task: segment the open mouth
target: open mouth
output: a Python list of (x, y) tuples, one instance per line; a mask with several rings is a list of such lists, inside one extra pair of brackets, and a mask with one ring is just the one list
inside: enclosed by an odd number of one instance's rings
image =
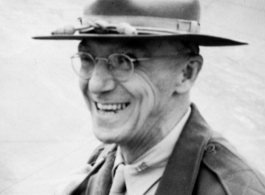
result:
[(95, 103), (97, 110), (104, 112), (113, 113), (117, 113), (119, 111), (123, 110), (128, 107), (130, 103), (122, 103), (108, 104), (104, 104), (95, 102)]

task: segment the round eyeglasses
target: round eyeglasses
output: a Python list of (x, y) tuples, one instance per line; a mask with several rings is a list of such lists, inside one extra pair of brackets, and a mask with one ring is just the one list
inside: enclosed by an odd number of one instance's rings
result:
[(80, 77), (84, 79), (90, 79), (92, 75), (94, 69), (98, 61), (102, 60), (106, 62), (105, 64), (107, 68), (112, 74), (115, 79), (121, 81), (125, 81), (130, 78), (134, 71), (134, 62), (138, 61), (147, 60), (150, 58), (142, 58), (134, 59), (125, 54), (115, 53), (110, 55), (108, 58), (94, 57), (90, 54), (85, 52), (79, 52), (71, 57), (72, 65), (72, 66), (74, 70), (77, 74)]

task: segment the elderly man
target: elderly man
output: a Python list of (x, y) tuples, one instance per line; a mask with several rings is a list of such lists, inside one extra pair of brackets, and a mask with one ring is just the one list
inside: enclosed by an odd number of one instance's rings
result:
[(73, 39), (82, 40), (78, 48), (78, 53), (72, 57), (72, 66), (80, 78), (80, 87), (92, 117), (94, 133), (104, 144), (95, 150), (86, 167), (74, 177), (74, 182), (70, 182), (59, 190), (57, 194), (113, 195), (117, 194), (140, 195), (158, 195), (177, 194), (181, 195), (236, 194), (265, 194), (265, 183), (263, 177), (250, 168), (242, 159), (238, 157), (227, 141), (212, 131), (200, 114), (195, 105), (191, 103), (189, 96), (190, 91), (202, 67), (203, 59), (199, 53), (199, 46), (217, 46), (242, 45), (243, 43), (223, 38), (199, 34), (199, 19), (200, 15), (199, 2), (195, 0), (179, 1), (175, 0), (146, 2), (123, 0), (99, 0), (86, 7), (81, 28), (67, 27), (55, 31), (52, 36), (34, 37), (38, 39)]

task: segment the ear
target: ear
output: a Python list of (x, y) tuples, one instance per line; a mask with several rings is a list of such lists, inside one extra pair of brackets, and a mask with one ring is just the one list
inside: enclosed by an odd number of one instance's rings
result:
[(203, 64), (203, 60), (202, 56), (198, 55), (197, 56), (193, 56), (189, 58), (183, 66), (181, 71), (180, 80), (179, 78), (175, 89), (177, 93), (185, 93), (189, 91), (195, 82), (196, 79), (200, 71)]

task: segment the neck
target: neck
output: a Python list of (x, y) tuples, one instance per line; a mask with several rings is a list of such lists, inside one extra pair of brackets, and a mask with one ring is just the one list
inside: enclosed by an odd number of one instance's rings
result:
[[(123, 157), (126, 164), (131, 164), (141, 156), (153, 147), (169, 134), (179, 122), (186, 113), (190, 105), (190, 101), (188, 100), (184, 100), (186, 101), (176, 101), (180, 103), (178, 104), (179, 103), (174, 104), (174, 107), (169, 114), (163, 116), (160, 120), (155, 123), (154, 124), (152, 128), (144, 135), (136, 140), (135, 139), (132, 141), (128, 143), (121, 143), (119, 144), (121, 151), (121, 153)], [(148, 136), (148, 140), (146, 139)]]

